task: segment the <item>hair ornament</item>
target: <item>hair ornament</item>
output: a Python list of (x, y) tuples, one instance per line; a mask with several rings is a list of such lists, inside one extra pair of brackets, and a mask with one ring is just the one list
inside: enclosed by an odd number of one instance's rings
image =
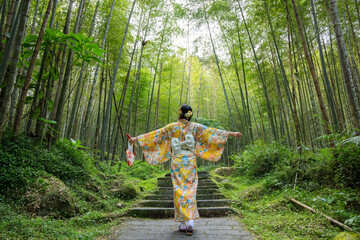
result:
[(182, 114), (181, 106), (180, 105), (178, 112), (178, 113), (179, 118)]
[(188, 119), (194, 114), (189, 110), (186, 114), (185, 112), (185, 117)]

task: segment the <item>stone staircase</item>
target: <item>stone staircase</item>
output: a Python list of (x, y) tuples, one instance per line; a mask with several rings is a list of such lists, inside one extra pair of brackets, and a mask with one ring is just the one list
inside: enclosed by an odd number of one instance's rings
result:
[[(158, 190), (153, 193), (153, 195), (146, 196), (144, 201), (140, 202), (139, 207), (130, 209), (129, 215), (135, 217), (162, 218), (170, 218), (174, 217), (173, 189), (170, 172), (163, 177), (158, 179)], [(230, 200), (225, 198), (219, 191), (217, 185), (212, 181), (207, 171), (199, 171), (198, 175), (197, 204), (200, 217), (222, 217), (234, 213), (234, 212), (230, 206)]]

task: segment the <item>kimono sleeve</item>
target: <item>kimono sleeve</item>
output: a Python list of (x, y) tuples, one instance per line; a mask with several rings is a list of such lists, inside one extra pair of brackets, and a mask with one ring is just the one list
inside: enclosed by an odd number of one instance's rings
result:
[(212, 128), (205, 126), (201, 124), (195, 123), (193, 129), (196, 142), (196, 146), (195, 151), (196, 156), (203, 159), (214, 162), (219, 161), (223, 152), (225, 143), (226, 143), (229, 135), (229, 131), (219, 130), (221, 129)]
[(160, 129), (138, 136), (138, 141), (146, 160), (149, 165), (155, 165), (166, 162), (170, 157), (170, 144), (173, 126), (174, 124), (172, 123)]

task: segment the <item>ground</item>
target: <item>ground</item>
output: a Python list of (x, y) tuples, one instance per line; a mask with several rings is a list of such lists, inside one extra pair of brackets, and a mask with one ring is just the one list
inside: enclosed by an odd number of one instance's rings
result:
[(160, 240), (170, 240), (174, 239), (179, 240), (183, 239), (210, 240), (252, 240), (256, 238), (248, 231), (245, 228), (239, 221), (238, 217), (232, 216), (231, 217), (219, 218), (202, 218), (195, 221), (194, 234), (190, 237), (185, 235), (185, 232), (178, 232), (179, 223), (172, 220), (174, 219), (150, 219), (128, 218), (124, 218), (121, 224), (115, 227), (112, 235), (108, 236), (108, 239), (115, 240), (149, 240), (153, 239)]

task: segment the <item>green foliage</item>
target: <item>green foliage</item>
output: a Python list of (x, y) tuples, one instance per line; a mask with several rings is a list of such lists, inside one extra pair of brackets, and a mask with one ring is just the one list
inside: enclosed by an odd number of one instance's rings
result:
[[(149, 166), (146, 162), (136, 161), (133, 168), (128, 167), (125, 162), (119, 162), (113, 167), (104, 162), (99, 162), (99, 168), (95, 167), (95, 159), (79, 148), (83, 148), (80, 141), (59, 140), (56, 145), (50, 149), (46, 149), (45, 144), (37, 139), (33, 139), (23, 135), (15, 135), (7, 129), (4, 134), (0, 147), (0, 190), (0, 239), (94, 239), (109, 232), (111, 226), (119, 222), (111, 216), (115, 214), (122, 216), (139, 198), (144, 193), (155, 190), (157, 177), (164, 175), (164, 171), (158, 166)], [(47, 208), (40, 207), (47, 202), (42, 199), (51, 196), (58, 195), (61, 203), (64, 189), (74, 202), (76, 211), (72, 214), (61, 215), (63, 219), (55, 219), (57, 212), (61, 211), (50, 204), (46, 204)], [(121, 164), (121, 170), (119, 173), (117, 164)], [(49, 179), (57, 179), (51, 185)]]
[(346, 144), (342, 144), (342, 145), (335, 148), (334, 153), (334, 160), (331, 164), (331, 169), (333, 169), (334, 175), (334, 180), (347, 186), (355, 188), (360, 189), (360, 149), (356, 141), (355, 143), (351, 141), (346, 141)]
[[(73, 33), (65, 34), (61, 31), (57, 29), (53, 29), (47, 28), (45, 31), (43, 40), (41, 44), (42, 50), (45, 51), (45, 50), (54, 55), (57, 53), (54, 52), (54, 46), (58, 45), (67, 46), (72, 49), (77, 57), (87, 62), (95, 61), (99, 63), (103, 63), (99, 58), (104, 58), (103, 53), (107, 52), (99, 48), (98, 44), (92, 42), (93, 40), (92, 38), (86, 37), (79, 33), (75, 34)], [(20, 57), (20, 61), (24, 64), (28, 65), (29, 61), (24, 61), (33, 54), (33, 49), (31, 49), (35, 46), (37, 39), (37, 35), (27, 35), (22, 45), (23, 51)]]
[(232, 156), (235, 161), (235, 165), (239, 168), (237, 172), (248, 176), (254, 178), (262, 177), (267, 174), (268, 174), (274, 170), (278, 163), (287, 161), (291, 154), (291, 150), (285, 146), (277, 143), (267, 144), (260, 140), (254, 142), (254, 144), (247, 146), (243, 153), (239, 156)]
[(214, 119), (208, 119), (202, 118), (198, 118), (197, 121), (199, 123), (206, 126), (215, 128), (224, 130), (225, 129), (221, 126), (219, 121)]
[(61, 240), (74, 239), (95, 239), (101, 235), (108, 233), (111, 227), (119, 223), (119, 220), (109, 221), (105, 214), (96, 210), (83, 215), (75, 217), (66, 221), (61, 219), (55, 219), (40, 217), (32, 217), (23, 213), (19, 213), (20, 209), (16, 209), (12, 204), (0, 202), (0, 239), (57, 239)]
[(262, 141), (257, 141), (252, 145), (247, 146), (245, 150), (240, 154), (231, 156), (233, 158), (238, 169), (236, 175), (245, 175), (251, 178), (262, 178), (267, 176), (265, 183), (268, 189), (277, 189), (285, 187), (289, 185), (299, 185), (309, 190), (313, 190), (321, 186), (343, 186), (355, 188), (360, 188), (360, 150), (357, 145), (357, 141), (355, 137), (347, 138), (337, 136), (338, 140), (335, 148), (331, 149), (327, 148), (318, 150), (305, 149), (300, 153), (296, 151), (278, 143), (267, 144)]
[(157, 176), (164, 173), (164, 171), (158, 166), (153, 166), (146, 163), (148, 162), (142, 161), (135, 161), (133, 167), (129, 167), (128, 168), (127, 163), (123, 162), (121, 163), (121, 167), (122, 171), (121, 172), (129, 176), (139, 178), (137, 179), (145, 180), (156, 177)]

